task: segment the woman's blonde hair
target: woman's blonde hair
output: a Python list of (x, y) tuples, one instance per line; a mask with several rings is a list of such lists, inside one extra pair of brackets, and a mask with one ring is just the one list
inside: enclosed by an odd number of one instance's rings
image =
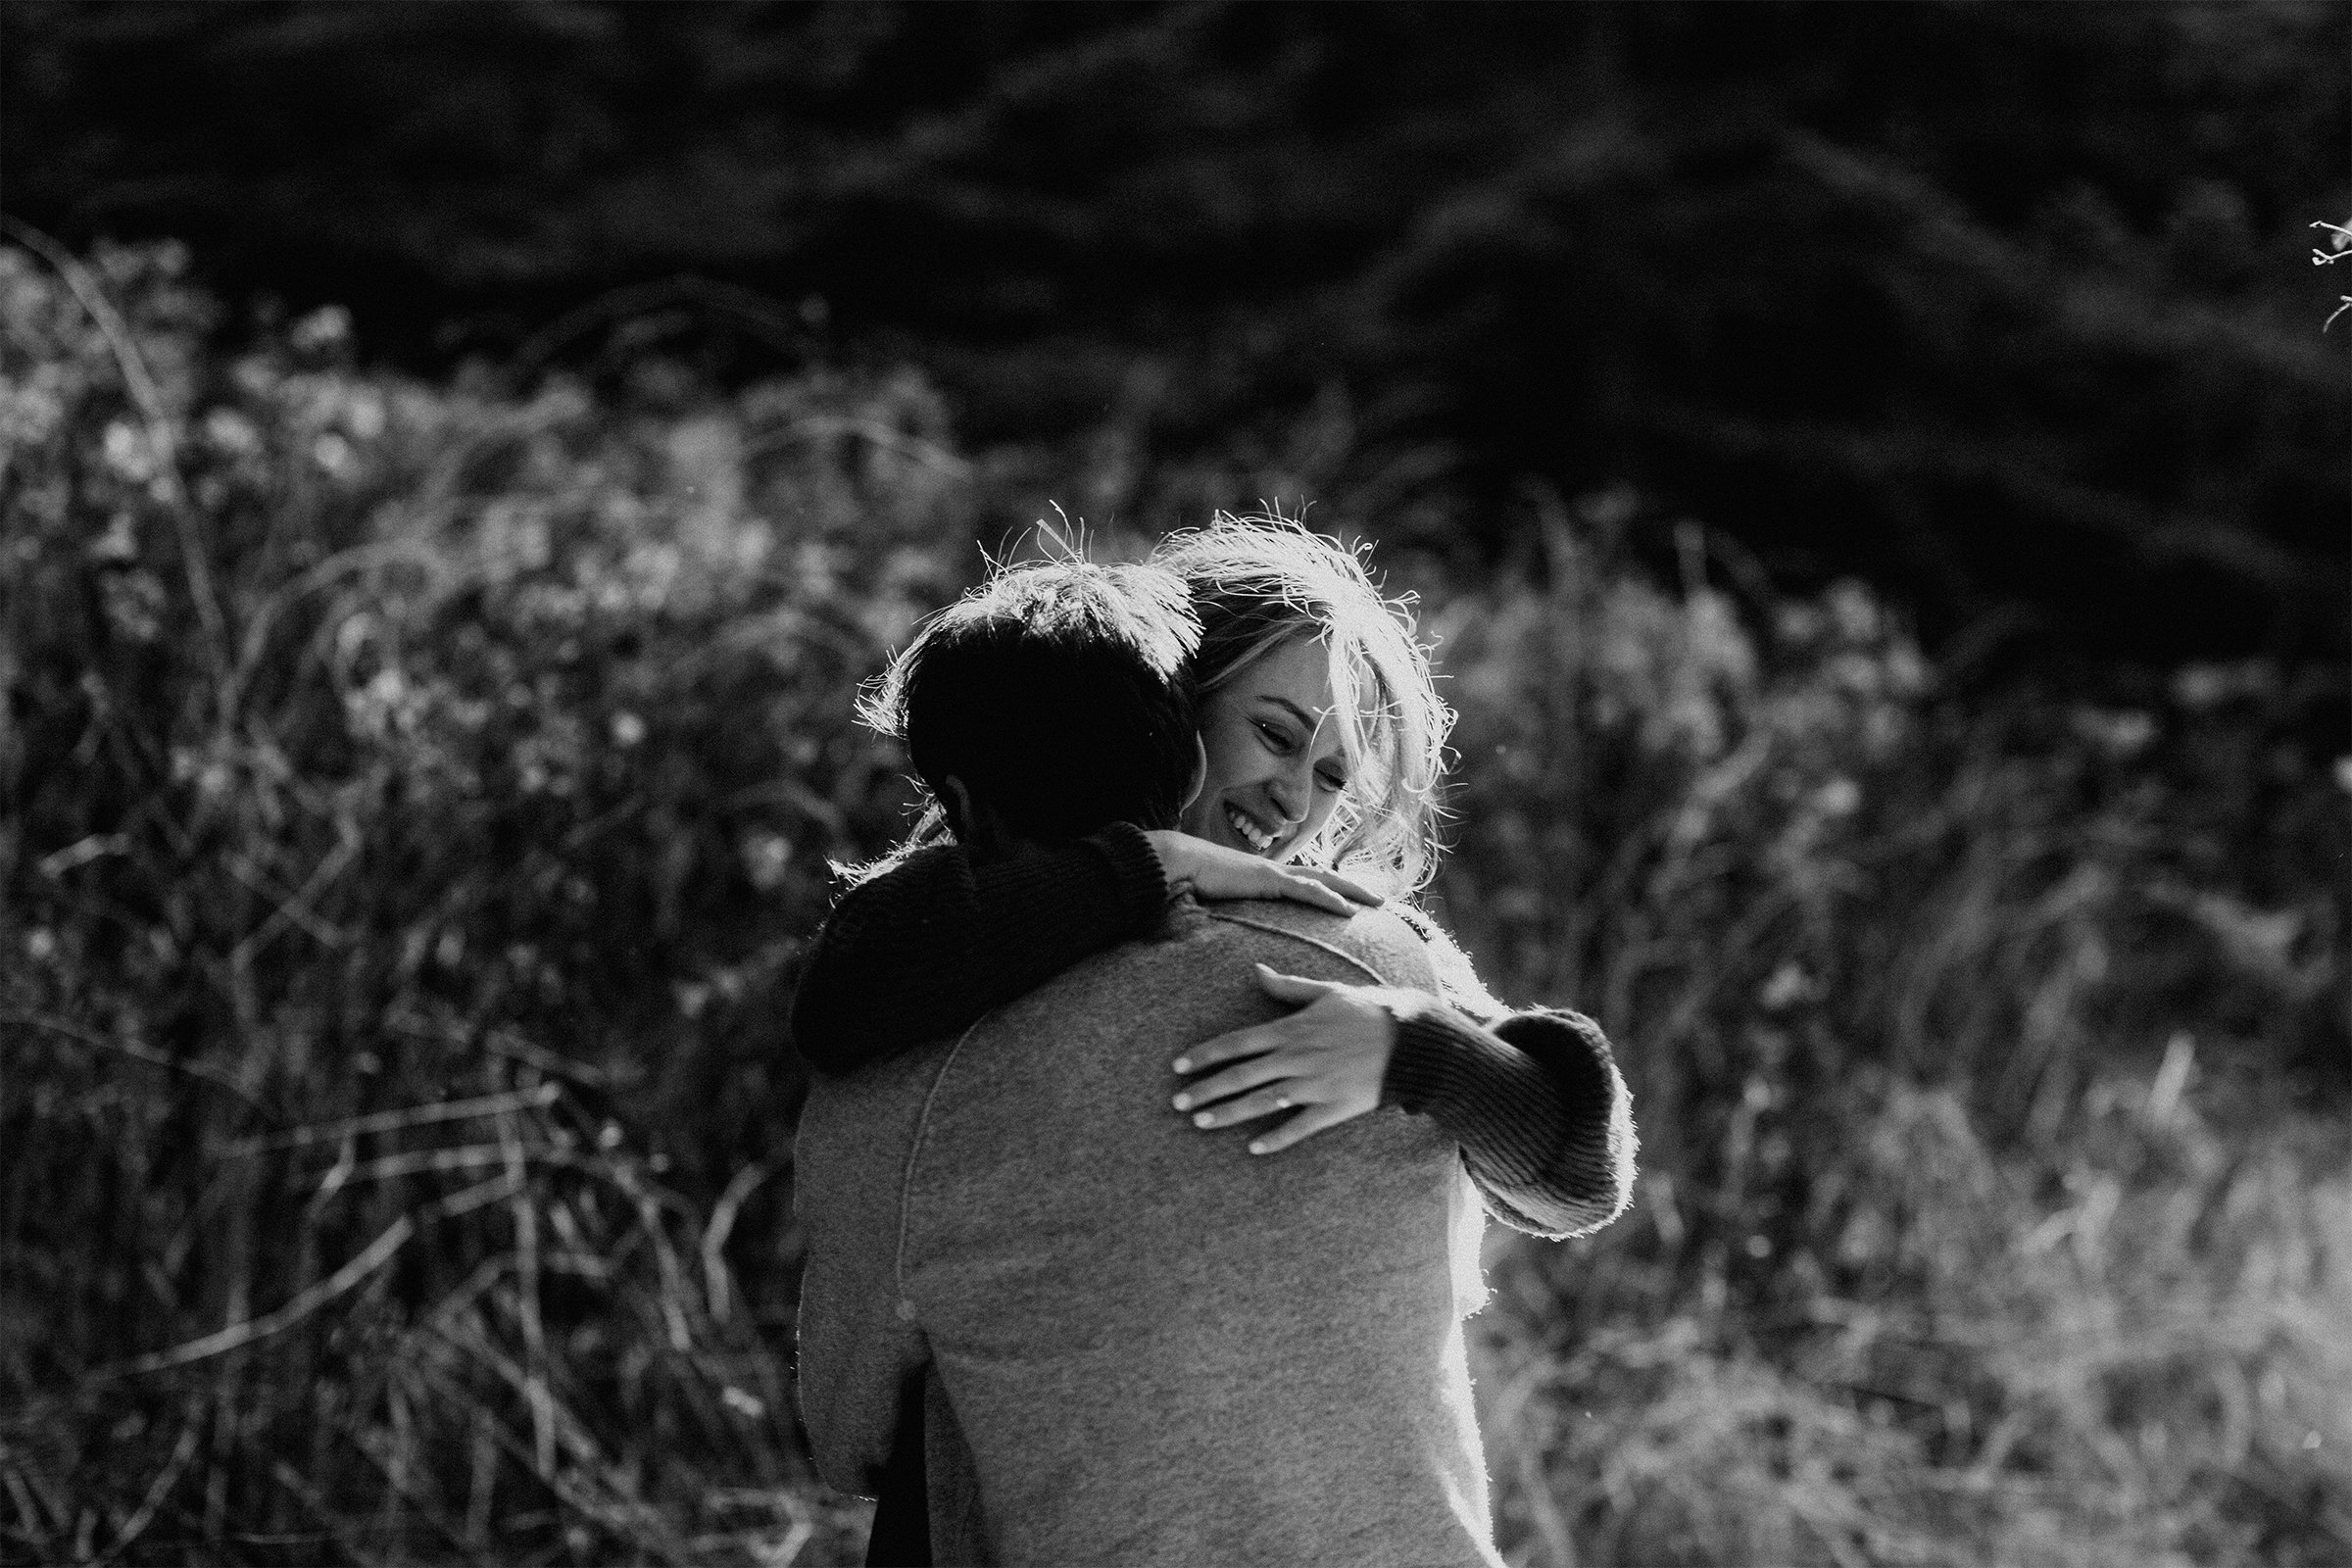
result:
[(1151, 558), (1184, 579), (1202, 631), (1195, 665), (1197, 694), (1201, 703), (1275, 649), (1304, 635), (1327, 649), (1335, 708), (1351, 721), (1341, 731), (1350, 766), (1349, 782), (1329, 821), (1299, 856), (1406, 895), (1424, 885), (1436, 869), (1443, 755), (1453, 715), (1436, 692), (1426, 653), (1415, 639), (1410, 597), (1385, 599), (1356, 553), (1279, 514), (1236, 516), (1219, 513), (1208, 527), (1170, 533)]

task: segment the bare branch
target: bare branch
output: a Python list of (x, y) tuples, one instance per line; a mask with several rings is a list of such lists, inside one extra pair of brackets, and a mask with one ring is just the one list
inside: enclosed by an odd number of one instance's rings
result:
[(172, 1057), (150, 1048), (92, 1032), (64, 1019), (42, 1013), (19, 1011), (0, 1011), (0, 1023), (41, 1028), (95, 1049), (113, 1052), (147, 1064), (196, 1078), (231, 1094), (267, 1119), (268, 1109), (229, 1075), (208, 1063)]
[(536, 1088), (425, 1105), (408, 1106), (328, 1123), (302, 1126), (264, 1138), (242, 1140), (220, 1151), (220, 1157), (238, 1157), (266, 1151), (340, 1141), (347, 1137), (394, 1131), (409, 1127), (483, 1117), (509, 1110), (545, 1107), (561, 1095), (561, 1086), (551, 1083)]
[(304, 1291), (275, 1311), (235, 1323), (214, 1333), (167, 1349), (94, 1368), (86, 1376), (92, 1380), (133, 1376), (184, 1365), (222, 1354), (286, 1330), (354, 1288), (386, 1263), (416, 1231), (413, 1217), (403, 1214), (363, 1251), (328, 1278)]

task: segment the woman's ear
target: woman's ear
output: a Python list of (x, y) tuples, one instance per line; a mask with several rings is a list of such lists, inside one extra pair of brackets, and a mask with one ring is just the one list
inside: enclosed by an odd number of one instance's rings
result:
[(1205, 786), (1208, 766), (1204, 740), (1196, 733), (1196, 761), (1190, 783), (1179, 805), (1179, 812), (1189, 808), (1200, 795)]

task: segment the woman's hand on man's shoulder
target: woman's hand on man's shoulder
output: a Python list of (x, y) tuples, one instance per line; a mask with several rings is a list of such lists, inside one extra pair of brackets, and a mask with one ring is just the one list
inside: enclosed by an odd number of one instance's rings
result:
[(1152, 830), (1144, 834), (1158, 858), (1171, 894), (1184, 890), (1204, 901), (1262, 899), (1288, 900), (1345, 916), (1360, 906), (1378, 906), (1384, 902), (1378, 894), (1340, 873), (1317, 868), (1286, 865), (1173, 830)]

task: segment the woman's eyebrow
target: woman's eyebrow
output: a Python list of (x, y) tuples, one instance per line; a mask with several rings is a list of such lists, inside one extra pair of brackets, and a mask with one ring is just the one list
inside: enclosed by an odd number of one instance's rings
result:
[(1275, 706), (1287, 710), (1311, 735), (1318, 727), (1320, 721), (1297, 704), (1285, 698), (1268, 694), (1261, 694), (1257, 701)]

